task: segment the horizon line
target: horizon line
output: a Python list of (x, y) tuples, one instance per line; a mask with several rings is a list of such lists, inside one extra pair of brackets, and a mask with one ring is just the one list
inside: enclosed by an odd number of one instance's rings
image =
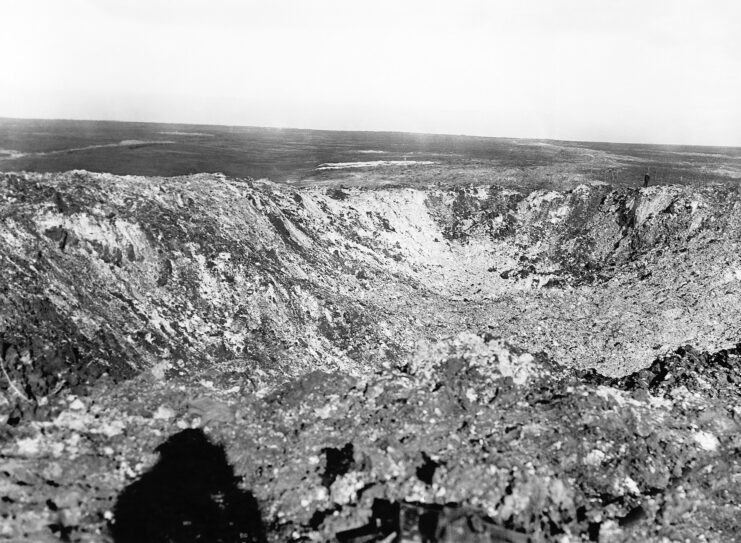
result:
[(725, 149), (741, 149), (741, 145), (727, 145), (641, 142), (619, 141), (546, 138), (506, 136), (501, 136), (454, 133), (423, 132), (396, 130), (345, 129), (310, 128), (302, 127), (251, 125), (208, 123), (195, 123), (168, 121), (125, 120), (115, 119), (91, 119), (58, 117), (20, 117), (0, 115), (0, 120), (41, 121), (65, 121), (99, 123), (143, 124), (160, 125), (173, 125), (203, 127), (236, 128), (245, 128), (269, 130), (283, 130), (350, 133), (399, 134), (452, 137), (480, 139), (518, 140), (525, 141), (575, 143), (580, 144), (603, 144), (670, 147), (701, 147)]

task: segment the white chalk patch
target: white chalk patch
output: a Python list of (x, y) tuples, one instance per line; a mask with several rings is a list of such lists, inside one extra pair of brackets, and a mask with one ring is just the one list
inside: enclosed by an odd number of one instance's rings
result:
[(636, 481), (629, 477), (626, 477), (624, 481), (624, 485), (627, 490), (632, 494), (636, 494), (634, 495), (640, 494), (640, 490), (636, 482)]
[(330, 404), (326, 404), (325, 406), (321, 407), (315, 409), (315, 413), (320, 419), (325, 419), (329, 418), (332, 414), (334, 410), (333, 406)]
[(719, 441), (717, 437), (712, 434), (708, 432), (702, 431), (697, 431), (693, 436), (694, 440), (699, 444), (701, 448), (707, 451), (715, 451), (719, 446)]
[(17, 454), (20, 456), (31, 456), (36, 455), (40, 451), (41, 445), (41, 436), (36, 436), (34, 437), (24, 438), (17, 440)]
[(172, 367), (169, 361), (160, 361), (162, 362), (155, 363), (150, 370), (151, 373), (156, 380), (160, 381), (165, 378), (166, 371)]
[(333, 163), (324, 163), (319, 165), (316, 169), (317, 171), (362, 168), (373, 168), (382, 166), (411, 165), (425, 165), (436, 164), (432, 161), (399, 160), (380, 160), (378, 161), (341, 162)]
[(586, 455), (584, 459), (584, 463), (591, 466), (597, 466), (601, 464), (606, 457), (605, 453), (598, 449), (594, 449)]
[(153, 415), (153, 418), (159, 420), (167, 420), (173, 418), (175, 414), (174, 410), (170, 408), (163, 405), (160, 405)]
[(101, 424), (96, 433), (100, 433), (110, 438), (114, 437), (123, 433), (125, 426), (122, 421), (113, 421)]

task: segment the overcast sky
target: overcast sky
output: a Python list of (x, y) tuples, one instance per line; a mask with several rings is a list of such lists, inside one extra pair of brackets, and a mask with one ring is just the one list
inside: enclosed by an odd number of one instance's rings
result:
[(559, 139), (723, 145), (741, 146), (741, 2), (734, 0), (514, 0), (508, 1), (356, 0), (0, 0), (2, 67), (0, 78), (0, 116), (130, 120), (337, 129), (390, 130)]

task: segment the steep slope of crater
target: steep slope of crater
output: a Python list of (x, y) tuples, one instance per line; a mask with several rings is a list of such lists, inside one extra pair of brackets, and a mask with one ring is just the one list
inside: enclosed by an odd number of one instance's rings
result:
[(204, 364), (226, 364), (259, 386), (318, 368), (358, 373), (383, 363), (402, 364), (418, 342), (468, 330), (490, 332), (532, 352), (543, 351), (559, 363), (617, 375), (636, 370), (657, 356), (686, 344), (713, 351), (733, 344), (739, 337), (741, 278), (739, 235), (741, 208), (736, 188), (655, 187), (644, 191), (587, 185), (566, 193), (536, 191), (526, 195), (493, 186), (451, 190), (392, 188), (380, 190), (301, 189), (209, 175), (165, 179), (125, 177), (77, 172), (58, 175), (3, 175), (2, 184), (1, 260), (4, 302), (0, 320), (4, 366), (18, 396), (40, 398), (66, 385), (80, 388), (106, 374), (115, 379), (156, 367), (159, 372), (185, 373)]

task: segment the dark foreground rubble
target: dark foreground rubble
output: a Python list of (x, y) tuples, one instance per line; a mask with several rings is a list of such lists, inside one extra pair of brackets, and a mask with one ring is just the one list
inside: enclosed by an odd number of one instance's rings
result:
[[(171, 463), (161, 452), (186, 432), (215, 462), (194, 461), (190, 452), (175, 462), (178, 474), (203, 464), (205, 480), (181, 506), (216, 510), (222, 522), (209, 538), (249, 541), (264, 528), (267, 541), (426, 542), (551, 541), (735, 541), (741, 522), (741, 372), (739, 363), (741, 328), (741, 207), (737, 189), (727, 187), (624, 189), (592, 184), (564, 193), (541, 191), (526, 194), (495, 187), (360, 190), (299, 189), (211, 175), (155, 179), (75, 172), (57, 175), (5, 174), (0, 177), (0, 367), (0, 538), (11, 541), (111, 541), (137, 526), (118, 506)], [(172, 497), (191, 494), (176, 491), (153, 497), (151, 510), (179, 514)], [(257, 523), (242, 531), (234, 507)], [(189, 524), (190, 535), (213, 529)]]
[(211, 438), (224, 445), (242, 487), (257, 499), (270, 541), (514, 541), (734, 541), (741, 516), (741, 401), (738, 384), (741, 374), (739, 347), (709, 356), (686, 349), (655, 363), (651, 369), (615, 381), (561, 368), (488, 337), (463, 335), (432, 346), (406, 369), (390, 369), (359, 380), (340, 373), (313, 372), (289, 382), (261, 399), (237, 384), (227, 372), (208, 382), (157, 381), (142, 376), (114, 388), (102, 387), (86, 398), (74, 397), (54, 420), (7, 429), (3, 446), (3, 536), (12, 540), (51, 541), (58, 537), (71, 541), (107, 541), (117, 494), (156, 462), (155, 447), (182, 428), (204, 427)]

